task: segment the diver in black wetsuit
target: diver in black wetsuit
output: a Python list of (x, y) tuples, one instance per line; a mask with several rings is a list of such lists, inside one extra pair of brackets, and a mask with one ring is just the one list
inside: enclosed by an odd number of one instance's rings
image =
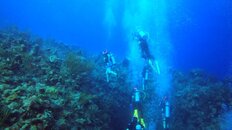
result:
[(142, 58), (146, 59), (144, 60), (150, 60), (155, 58), (152, 56), (148, 47), (148, 44), (146, 39), (140, 38), (139, 41), (139, 45), (141, 50), (141, 54)]
[(141, 57), (145, 59), (146, 60), (154, 60), (154, 58), (151, 54), (148, 46), (148, 34), (142, 31), (139, 31), (134, 34), (134, 38), (138, 41), (140, 49), (141, 49)]
[(139, 30), (134, 33), (134, 39), (138, 42), (140, 50), (141, 50), (141, 56), (144, 60), (145, 58), (145, 63), (142, 74), (143, 79), (142, 82), (143, 82), (142, 85), (144, 91), (147, 82), (149, 78), (150, 73), (152, 70), (156, 70), (157, 73), (160, 74), (159, 66), (157, 61), (155, 59), (153, 55), (151, 54), (148, 43), (149, 37), (148, 33), (140, 30)]

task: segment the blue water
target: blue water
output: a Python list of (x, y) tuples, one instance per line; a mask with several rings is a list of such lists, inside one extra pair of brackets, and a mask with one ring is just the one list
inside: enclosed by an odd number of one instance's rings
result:
[(232, 39), (232, 5), (231, 1), (227, 0), (216, 1), (216, 0), (211, 1), (207, 0), (199, 0), (192, 2), (186, 2), (178, 7), (172, 7), (174, 8), (173, 12), (177, 12), (171, 16), (171, 20), (170, 31), (172, 35), (172, 42), (175, 46), (176, 56), (176, 62), (177, 66), (183, 69), (196, 68), (196, 67), (205, 69), (210, 73), (218, 75), (223, 76), (228, 74), (228, 70), (231, 59)]
[[(77, 0), (71, 0), (67, 1), (63, 0), (9, 0), (1, 1), (0, 16), (0, 26), (17, 25), (20, 29), (29, 31), (45, 38), (52, 38), (67, 44), (79, 46), (93, 54), (97, 54), (106, 48), (112, 51), (117, 57), (122, 58), (128, 56), (129, 45), (128, 44), (128, 33), (125, 29), (125, 13), (129, 5), (131, 9), (136, 10), (136, 6), (132, 6), (137, 3), (135, 2), (127, 0), (123, 1), (115, 0)], [(173, 0), (164, 2), (166, 9), (166, 13), (162, 14), (161, 8), (157, 8), (160, 16), (154, 15), (154, 19), (163, 15), (165, 15), (166, 23), (166, 31), (163, 33), (168, 33), (168, 41), (172, 47), (171, 51), (172, 57), (171, 67), (184, 71), (188, 71), (192, 69), (199, 68), (204, 70), (209, 73), (219, 77), (230, 75), (232, 54), (231, 55), (232, 43), (232, 2), (229, 0), (196, 0), (192, 1), (180, 0)], [(158, 0), (142, 0), (154, 5), (159, 5), (160, 1)], [(145, 27), (155, 30), (157, 29), (154, 25), (147, 22)], [(151, 12), (150, 16), (152, 16), (153, 12)]]

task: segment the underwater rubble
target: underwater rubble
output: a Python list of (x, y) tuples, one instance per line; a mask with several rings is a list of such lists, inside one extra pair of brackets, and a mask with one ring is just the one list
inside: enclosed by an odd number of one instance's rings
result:
[[(90, 56), (78, 48), (72, 49), (68, 46), (62, 43), (51, 40), (46, 40), (32, 36), (28, 33), (20, 31), (16, 28), (9, 28), (0, 30), (0, 125), (0, 129), (13, 130), (21, 129), (22, 130), (44, 130), (57, 129), (68, 130), (72, 129), (77, 130), (108, 130), (110, 129), (121, 130), (125, 129), (129, 121), (130, 113), (129, 107), (131, 100), (132, 89), (129, 69), (128, 60), (117, 64), (114, 69), (118, 72), (117, 78), (112, 78), (111, 82), (107, 83), (105, 77), (105, 66), (101, 56)], [(172, 72), (172, 90), (171, 102), (172, 106), (171, 119), (171, 130), (219, 130), (221, 127), (221, 122), (223, 115), (232, 110), (232, 94), (231, 87), (232, 79), (221, 80), (217, 79), (198, 70), (194, 70), (187, 74), (177, 71)], [(149, 102), (151, 95), (148, 95), (147, 103)], [(157, 129), (163, 130), (158, 125)]]

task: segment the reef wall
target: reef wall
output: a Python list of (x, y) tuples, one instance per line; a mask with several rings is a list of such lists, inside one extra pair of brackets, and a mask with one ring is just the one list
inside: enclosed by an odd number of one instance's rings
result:
[[(134, 80), (130, 78), (130, 60), (125, 60), (116, 64), (113, 69), (118, 73), (118, 77), (111, 77), (110, 83), (106, 82), (105, 71), (105, 66), (102, 55), (91, 56), (79, 48), (71, 47), (54, 40), (46, 40), (33, 36), (29, 33), (20, 31), (16, 28), (7, 28), (0, 31), (0, 114), (0, 129), (20, 129), (24, 130), (31, 129), (35, 130), (54, 129), (103, 130), (113, 129), (118, 130), (126, 128), (131, 116), (129, 106), (131, 102), (131, 98)], [(232, 79), (228, 78), (224, 80), (220, 80), (199, 70), (194, 70), (188, 73), (183, 73), (171, 68), (168, 73), (172, 76), (171, 84), (172, 92), (170, 97), (171, 105), (171, 116), (170, 125), (171, 130), (192, 130), (197, 129), (208, 130), (218, 130), (221, 128), (226, 128), (228, 125), (227, 120), (231, 119), (228, 113), (232, 108), (232, 93), (231, 89)], [(148, 104), (155, 99), (156, 103), (160, 100), (158, 96), (152, 95), (158, 86), (155, 75), (150, 83), (151, 87), (147, 89), (145, 102)], [(161, 113), (159, 110), (159, 104), (155, 104), (156, 110), (152, 116), (155, 117), (154, 124), (156, 124), (156, 129), (162, 130)]]

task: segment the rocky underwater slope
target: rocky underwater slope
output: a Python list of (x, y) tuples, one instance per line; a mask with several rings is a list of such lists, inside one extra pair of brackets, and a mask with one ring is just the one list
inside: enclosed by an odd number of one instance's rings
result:
[[(113, 129), (118, 130), (126, 128), (127, 124), (130, 120), (130, 113), (129, 106), (131, 102), (132, 86), (129, 69), (129, 61), (124, 61), (114, 66), (118, 74), (117, 78), (112, 78), (111, 82), (107, 83), (105, 77), (105, 66), (101, 55), (97, 56), (89, 56), (77, 48), (71, 48), (61, 43), (55, 41), (32, 37), (29, 33), (21, 32), (14, 28), (10, 29), (5, 29), (0, 31), (0, 121), (0, 129), (16, 130), (19, 129), (25, 130), (29, 129), (36, 130), (64, 129), (97, 130), (104, 130)], [(174, 130), (192, 130), (196, 129), (207, 130), (220, 130), (223, 115), (232, 110), (232, 93), (231, 88), (232, 80), (228, 78), (227, 80), (218, 80), (200, 71), (193, 71), (187, 74), (176, 71), (169, 71), (173, 75), (171, 103), (172, 111), (171, 128)], [(153, 95), (148, 95), (147, 103), (148, 102)], [(161, 124), (158, 122), (157, 130)], [(159, 117), (160, 112), (155, 115)]]
[[(113, 126), (112, 121), (117, 125), (117, 121), (122, 124), (120, 118), (125, 119), (125, 113), (120, 112), (121, 109), (127, 110), (130, 96), (127, 88), (127, 84), (124, 78), (125, 74), (121, 73), (117, 80), (109, 84), (105, 82), (104, 62), (95, 57), (91, 58), (86, 56), (80, 51), (74, 51), (65, 46), (64, 45), (54, 41), (44, 41), (39, 38), (32, 38), (28, 33), (20, 32), (16, 29), (9, 29), (0, 31), (0, 94), (0, 128), (15, 129), (64, 129), (109, 129), (109, 126)], [(123, 69), (123, 67), (119, 68), (117, 69)]]

